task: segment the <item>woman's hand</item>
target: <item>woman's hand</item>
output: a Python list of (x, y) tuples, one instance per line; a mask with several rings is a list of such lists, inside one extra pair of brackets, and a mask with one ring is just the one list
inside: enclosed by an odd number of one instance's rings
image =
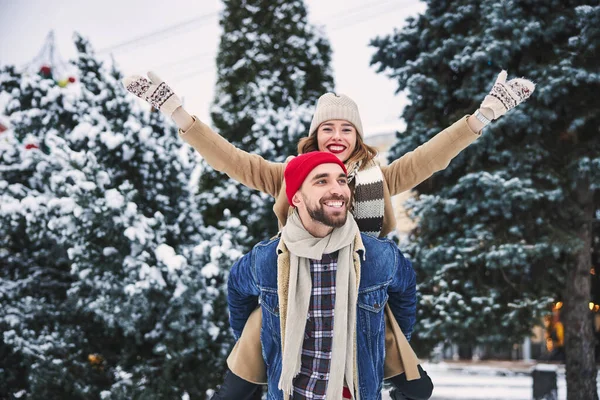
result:
[(159, 110), (166, 116), (173, 119), (180, 129), (187, 130), (194, 122), (193, 118), (183, 109), (181, 100), (172, 90), (169, 86), (154, 73), (150, 71), (148, 74), (149, 80), (142, 76), (136, 75), (128, 76), (122, 80), (123, 84), (127, 90), (142, 99), (146, 101), (153, 107)]
[(489, 94), (484, 99), (480, 106), (482, 110), (488, 109), (493, 113), (492, 120), (494, 120), (505, 114), (505, 113), (518, 105), (528, 98), (532, 94), (535, 89), (535, 85), (532, 81), (522, 78), (516, 78), (506, 81), (507, 75), (506, 71), (502, 70), (498, 76)]
[(532, 81), (522, 78), (516, 78), (506, 81), (507, 75), (506, 71), (502, 70), (499, 74), (489, 94), (484, 99), (479, 108), (468, 120), (469, 125), (473, 131), (477, 132), (492, 121), (497, 119), (504, 114), (524, 101), (532, 94), (535, 89), (535, 85)]

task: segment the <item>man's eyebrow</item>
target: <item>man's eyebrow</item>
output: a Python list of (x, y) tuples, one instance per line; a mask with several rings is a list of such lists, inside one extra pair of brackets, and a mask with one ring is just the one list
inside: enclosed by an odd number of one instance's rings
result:
[(322, 174), (318, 174), (311, 178), (311, 180), (315, 181), (316, 180), (329, 177), (329, 174), (327, 173), (320, 173)]
[[(320, 173), (322, 174), (318, 174), (311, 178), (312, 182), (313, 181), (324, 178), (328, 178), (330, 174), (328, 173)], [(347, 175), (343, 172), (339, 174), (338, 178), (347, 178)]]

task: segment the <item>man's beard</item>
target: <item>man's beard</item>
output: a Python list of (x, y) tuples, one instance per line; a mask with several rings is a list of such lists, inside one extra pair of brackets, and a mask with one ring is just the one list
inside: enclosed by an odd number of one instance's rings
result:
[[(347, 217), (347, 209), (348, 199), (343, 196), (334, 196), (329, 198), (321, 200), (315, 208), (307, 207), (307, 211), (309, 215), (312, 219), (325, 225), (333, 228), (337, 228), (341, 227), (346, 223)], [(344, 201), (344, 207), (340, 209), (341, 215), (333, 216), (325, 213), (325, 201), (329, 201), (334, 200)]]

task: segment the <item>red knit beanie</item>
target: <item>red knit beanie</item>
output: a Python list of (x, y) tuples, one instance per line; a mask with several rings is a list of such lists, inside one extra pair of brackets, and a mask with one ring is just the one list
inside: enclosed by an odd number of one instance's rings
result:
[(331, 153), (319, 151), (315, 151), (299, 155), (292, 159), (287, 165), (284, 173), (284, 177), (286, 186), (286, 193), (290, 206), (293, 206), (292, 198), (299, 189), (309, 173), (320, 164), (333, 163), (340, 165), (344, 173), (347, 174), (346, 168), (342, 161), (338, 157)]

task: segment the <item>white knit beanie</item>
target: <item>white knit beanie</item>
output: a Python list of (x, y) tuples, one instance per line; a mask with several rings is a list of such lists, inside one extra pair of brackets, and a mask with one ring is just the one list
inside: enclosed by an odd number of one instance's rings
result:
[(342, 94), (338, 95), (334, 93), (327, 93), (318, 98), (317, 106), (310, 125), (309, 136), (313, 134), (323, 122), (330, 120), (345, 120), (351, 123), (356, 129), (359, 135), (363, 138), (363, 130), (358, 108), (355, 102), (347, 96)]

